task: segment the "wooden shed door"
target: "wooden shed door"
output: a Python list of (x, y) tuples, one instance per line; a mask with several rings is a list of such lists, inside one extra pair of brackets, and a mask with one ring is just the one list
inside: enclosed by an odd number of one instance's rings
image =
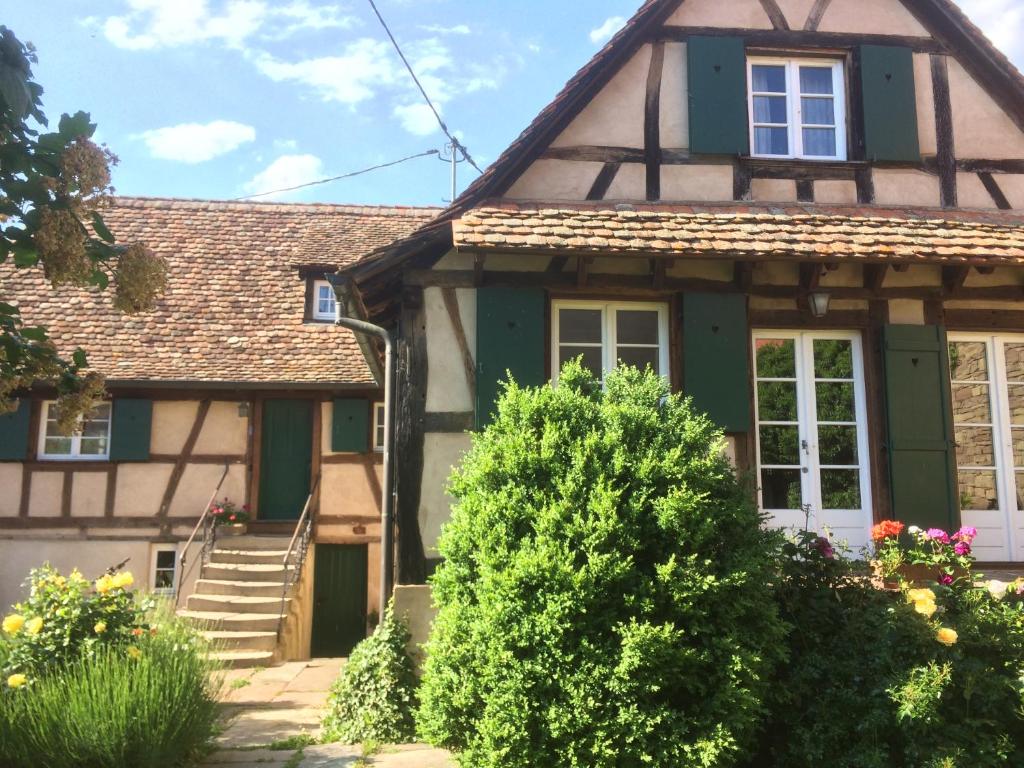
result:
[(368, 554), (366, 545), (328, 545), (318, 544), (316, 548), (314, 576), (314, 607), (312, 637), (312, 656), (317, 657), (347, 657), (356, 645), (366, 636), (367, 605)]
[(313, 403), (309, 400), (267, 400), (263, 406), (258, 513), (259, 519), (265, 521), (298, 521), (310, 491), (312, 464)]

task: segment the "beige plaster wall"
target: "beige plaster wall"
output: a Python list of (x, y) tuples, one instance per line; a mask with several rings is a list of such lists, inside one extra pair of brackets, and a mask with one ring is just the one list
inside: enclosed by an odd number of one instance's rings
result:
[[(468, 412), (474, 409), (472, 392), (466, 375), (462, 352), (444, 300), (442, 288), (430, 287), (424, 290), (428, 366), (426, 411), (430, 413), (445, 412)], [(471, 356), (476, 354), (476, 289), (457, 289), (456, 294), (460, 317)]]
[(695, 202), (733, 200), (733, 170), (731, 165), (688, 165), (662, 166), (662, 196), (663, 200), (691, 201)]
[(552, 146), (605, 145), (639, 148), (644, 147), (644, 108), (647, 80), (651, 57), (651, 45), (644, 45), (612, 78), (590, 104), (586, 106), (559, 137), (553, 141)]
[(437, 556), (436, 547), (442, 525), (450, 519), (452, 500), (445, 489), (453, 467), (459, 463), (463, 454), (471, 447), (471, 437), (466, 434), (427, 434), (425, 438), (424, 459), (419, 517), (421, 533), (427, 558)]
[(371, 465), (366, 463), (324, 464), (321, 470), (320, 516), (364, 516), (371, 522), (376, 521), (380, 513), (381, 488), (383, 480), (382, 460)]
[(957, 185), (958, 205), (960, 208), (997, 209), (996, 204), (976, 173), (967, 173), (959, 172), (957, 176)]
[(660, 123), (661, 144), (664, 148), (685, 149), (689, 147), (687, 54), (685, 43), (666, 43), (660, 102), (661, 106)]
[(453, 250), (443, 256), (432, 268), (436, 270), (442, 270), (463, 271), (473, 269), (474, 261), (472, 254), (464, 252), (460, 252)]
[(73, 480), (71, 502), (71, 516), (76, 517), (103, 517), (105, 513), (106, 494), (108, 482), (108, 477), (106, 473), (89, 472), (78, 472), (73, 475)]
[(34, 517), (56, 517), (61, 515), (64, 474), (59, 472), (34, 472), (31, 481), (31, 490), (28, 514)]
[(827, 180), (823, 181), (816, 181), (814, 185), (815, 202), (825, 204), (856, 204), (858, 200), (857, 187), (855, 181), (841, 180)]
[(975, 82), (959, 62), (951, 58), (948, 65), (950, 93), (952, 107), (956, 153), (959, 158), (1012, 159), (1024, 157), (1024, 135), (982, 87)]
[(432, 590), (430, 586), (400, 586), (394, 588), (394, 605), (395, 615), (406, 621), (411, 635), (407, 648), (415, 663), (419, 672), (425, 659), (424, 645), (429, 638), (433, 622), (438, 612), (432, 600)]
[(823, 32), (836, 32), (917, 36), (928, 36), (928, 32), (906, 8), (899, 0), (833, 0), (824, 15), (818, 29)]
[(196, 445), (194, 452), (201, 455), (245, 455), (249, 423), (249, 418), (238, 416), (239, 402), (214, 401), (212, 402)]
[(667, 271), (667, 276), (675, 278), (687, 278), (728, 281), (732, 280), (734, 272), (733, 263), (727, 259), (717, 260), (698, 260), (680, 259), (673, 262)]
[[(114, 507), (114, 516), (122, 516), (143, 517), (156, 515), (173, 468), (173, 464), (150, 464), (124, 464), (119, 467), (117, 475), (116, 497)], [(36, 490), (33, 486), (33, 499)]]
[(931, 55), (926, 53), (914, 53), (913, 59), (918, 128), (920, 149), (923, 156), (934, 156), (937, 152), (936, 126), (933, 83), (931, 71)]
[(939, 180), (937, 176), (928, 173), (910, 170), (877, 169), (873, 172), (876, 202), (880, 205), (911, 205), (931, 207), (941, 206), (941, 197)]
[(153, 406), (151, 452), (158, 454), (176, 454), (182, 451), (197, 414), (199, 406), (199, 401), (154, 401)]
[[(219, 464), (189, 464), (185, 468), (169, 509), (169, 515), (173, 517), (187, 517), (194, 518), (200, 516), (224, 473), (224, 466)], [(246, 469), (244, 465), (238, 464), (230, 466), (217, 497), (219, 499), (228, 498), (237, 505), (243, 504), (246, 497)], [(160, 490), (162, 496), (164, 485)]]
[(668, 18), (667, 25), (674, 26), (718, 27), (753, 29), (772, 29), (772, 23), (758, 0), (732, 0), (725, 2), (718, 0), (687, 0)]
[(518, 178), (505, 195), (510, 200), (580, 201), (586, 198), (598, 175), (603, 167), (603, 163), (542, 159), (535, 162)]
[(925, 325), (925, 319), (924, 302), (917, 300), (891, 300), (888, 302), (889, 314), (889, 322), (893, 324), (918, 325)]
[[(639, 163), (628, 163), (621, 166), (605, 196), (606, 201), (627, 201), (644, 200), (646, 196), (646, 167)], [(669, 199), (663, 190), (663, 199)]]
[(815, 4), (815, 0), (777, 0), (777, 4), (785, 17), (791, 29), (803, 29), (811, 11)]
[(20, 504), (23, 470), (21, 463), (0, 463), (0, 487), (3, 491), (0, 495), (0, 517), (17, 517), (20, 511)]
[(1024, 175), (1008, 174), (998, 174), (993, 176), (1014, 210), (1024, 208)]
[(751, 184), (751, 196), (754, 202), (795, 202), (797, 199), (796, 182), (792, 180), (778, 179), (754, 179)]

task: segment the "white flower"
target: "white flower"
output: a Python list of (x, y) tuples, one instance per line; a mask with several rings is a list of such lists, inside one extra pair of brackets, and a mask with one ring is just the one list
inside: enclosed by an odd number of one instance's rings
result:
[(922, 530), (919, 526), (910, 526), (908, 529), (908, 533), (912, 535), (916, 536), (924, 532)]
[(997, 580), (990, 580), (986, 585), (986, 587), (989, 592), (995, 599), (1000, 600), (1004, 598), (1010, 585), (1005, 582)]

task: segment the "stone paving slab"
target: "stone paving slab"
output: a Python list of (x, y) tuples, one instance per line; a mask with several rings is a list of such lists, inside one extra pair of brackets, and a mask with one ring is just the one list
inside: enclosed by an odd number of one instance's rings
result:
[(362, 754), (362, 750), (359, 746), (331, 745), (308, 746), (303, 753), (303, 759), (298, 768), (346, 768), (355, 764)]
[(379, 753), (365, 759), (365, 765), (377, 768), (455, 768), (456, 764), (448, 752), (419, 744), (384, 747)]
[(202, 763), (203, 768), (250, 768), (255, 765), (261, 768), (273, 768), (288, 763), (294, 755), (295, 751), (245, 750), (221, 750), (207, 757)]

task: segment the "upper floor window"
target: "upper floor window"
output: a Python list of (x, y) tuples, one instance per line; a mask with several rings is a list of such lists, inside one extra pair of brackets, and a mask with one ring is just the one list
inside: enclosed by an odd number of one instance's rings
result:
[(784, 59), (752, 57), (748, 59), (749, 111), (751, 118), (751, 146), (755, 157), (794, 159), (835, 160), (844, 161), (847, 157), (845, 91), (842, 61), (801, 58)]
[(314, 320), (329, 321), (333, 321), (337, 319), (336, 299), (333, 287), (327, 280), (315, 280), (313, 283), (313, 299), (312, 316)]
[(39, 452), (41, 458), (55, 460), (104, 460), (109, 459), (111, 431), (111, 403), (101, 403), (88, 415), (80, 419), (78, 426), (71, 435), (62, 435), (57, 426), (55, 402), (45, 402), (43, 406), (43, 417), (45, 428), (41, 430)]
[(557, 381), (558, 373), (565, 362), (581, 357), (585, 368), (601, 379), (620, 363), (644, 369), (649, 366), (660, 375), (667, 376), (669, 369), (668, 338), (668, 313), (666, 305), (635, 302), (609, 302), (559, 301), (552, 304), (553, 319), (552, 368), (553, 379)]

